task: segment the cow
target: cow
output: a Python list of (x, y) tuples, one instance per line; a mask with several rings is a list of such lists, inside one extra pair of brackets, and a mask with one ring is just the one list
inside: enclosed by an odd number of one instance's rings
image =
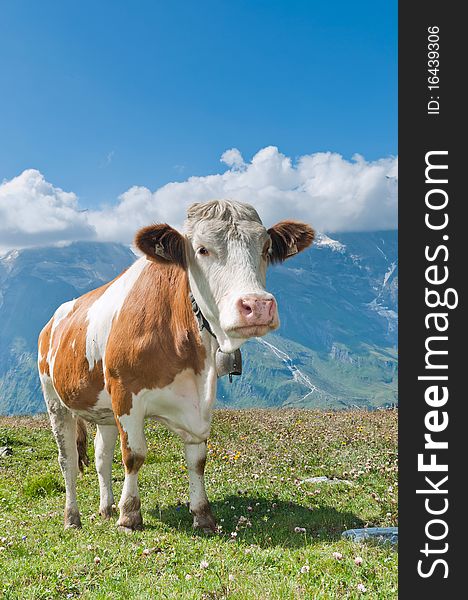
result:
[(81, 526), (76, 491), (77, 475), (87, 462), (86, 443), (86, 421), (96, 424), (95, 461), (100, 489), (99, 513), (106, 520), (113, 514), (112, 463), (116, 440), (119, 435), (125, 476), (119, 507), (118, 527), (127, 531), (141, 529), (143, 525), (137, 475), (147, 455), (144, 427), (145, 417), (154, 417), (183, 439), (189, 478), (190, 511), (193, 516), (193, 526), (207, 532), (216, 530), (216, 523), (205, 491), (204, 472), (217, 383), (216, 352), (233, 353), (249, 338), (266, 335), (280, 326), (275, 297), (265, 290), (268, 264), (279, 263), (310, 246), (314, 238), (314, 230), (307, 224), (290, 220), (281, 222), (267, 230), (252, 205), (225, 200), (191, 204), (181, 233), (167, 224), (149, 225), (136, 232), (135, 245), (143, 255), (113, 281), (60, 306), (38, 337), (38, 366), (41, 385), (58, 451), (59, 463), (65, 482), (66, 498), (64, 520), (65, 528)]

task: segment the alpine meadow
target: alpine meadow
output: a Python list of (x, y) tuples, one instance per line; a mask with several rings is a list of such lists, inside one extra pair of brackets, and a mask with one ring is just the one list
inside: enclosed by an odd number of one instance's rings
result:
[[(206, 474), (207, 489), (220, 532), (212, 536), (194, 532), (187, 506), (188, 479), (181, 441), (162, 426), (148, 420), (146, 427), (149, 453), (140, 474), (140, 482), (145, 530), (127, 535), (116, 531), (117, 516), (106, 522), (98, 515), (99, 491), (90, 445), (90, 465), (78, 483), (78, 495), (84, 528), (63, 530), (64, 483), (56, 459), (56, 446), (46, 417), (5, 417), (0, 419), (0, 445), (11, 448), (11, 455), (0, 458), (0, 590), (4, 599), (93, 598), (247, 599), (257, 596), (272, 599), (334, 599), (351, 598), (395, 599), (397, 595), (397, 554), (392, 546), (357, 543), (340, 538), (342, 531), (356, 527), (393, 526), (397, 521), (397, 414), (395, 410), (331, 412), (293, 409), (273, 410), (216, 410), (209, 444)], [(112, 469), (117, 498), (123, 483), (123, 468), (117, 451)], [(323, 475), (332, 481), (306, 481)]]

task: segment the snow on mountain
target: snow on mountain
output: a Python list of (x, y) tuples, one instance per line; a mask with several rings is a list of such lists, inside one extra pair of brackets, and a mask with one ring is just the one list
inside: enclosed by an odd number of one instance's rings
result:
[(346, 249), (346, 246), (340, 242), (329, 237), (323, 233), (317, 232), (314, 242), (314, 246), (317, 248), (329, 248), (335, 251), (343, 253)]

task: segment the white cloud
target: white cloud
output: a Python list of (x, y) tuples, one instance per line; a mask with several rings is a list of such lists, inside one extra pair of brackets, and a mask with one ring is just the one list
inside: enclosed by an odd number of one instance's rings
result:
[(16, 248), (77, 239), (88, 239), (95, 236), (95, 230), (88, 222), (86, 213), (79, 212), (76, 194), (65, 191), (48, 183), (39, 171), (32, 169), (24, 170), (19, 176), (0, 184), (0, 249)]
[(232, 168), (241, 168), (245, 166), (243, 158), (240, 152), (237, 148), (232, 148), (225, 151), (222, 155), (220, 161), (221, 162)]
[(285, 218), (303, 219), (322, 232), (390, 229), (397, 228), (397, 158), (391, 157), (369, 162), (357, 154), (350, 162), (337, 153), (318, 153), (302, 156), (294, 162), (272, 146), (261, 149), (249, 162), (245, 162), (239, 150), (233, 148), (222, 154), (221, 161), (229, 167), (224, 173), (200, 177), (191, 177), (182, 182), (168, 184), (152, 192), (148, 188), (135, 186), (123, 193), (115, 204), (83, 213), (79, 211), (76, 194), (66, 192), (48, 183), (38, 171), (28, 170), (12, 180), (0, 183), (0, 247), (20, 247), (37, 244), (78, 239), (94, 239), (130, 242), (138, 228), (152, 222), (167, 222), (177, 227), (181, 227), (187, 207), (190, 203), (225, 197), (254, 204), (266, 226)]

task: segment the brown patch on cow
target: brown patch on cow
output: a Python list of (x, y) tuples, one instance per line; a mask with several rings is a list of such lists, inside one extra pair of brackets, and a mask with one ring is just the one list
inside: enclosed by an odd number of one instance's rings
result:
[[(125, 386), (122, 380), (121, 381), (119, 370), (113, 367), (107, 367), (106, 372), (107, 392), (111, 395), (113, 414), (119, 417), (126, 414), (129, 415), (132, 407), (132, 394)], [(122, 440), (126, 433), (122, 428), (118, 419), (116, 421)], [(106, 359), (108, 362), (109, 357), (107, 352), (106, 355)], [(112, 339), (110, 335), (108, 339)]]
[(38, 344), (38, 353), (40, 357), (40, 361), (38, 362), (38, 366), (40, 374), (45, 374), (50, 376), (50, 372), (47, 357), (49, 349), (51, 332), (53, 321), (53, 317), (43, 329), (39, 335)]
[(282, 262), (288, 258), (302, 251), (311, 245), (315, 237), (315, 231), (307, 224), (291, 220), (287, 220), (279, 223), (267, 230), (272, 240), (272, 245), (270, 255), (270, 262), (275, 263)]
[(140, 455), (129, 450), (123, 460), (126, 468), (127, 473), (131, 474), (133, 473), (137, 473), (143, 464), (145, 460), (145, 456)]
[(112, 326), (106, 350), (106, 378), (112, 398), (114, 413), (118, 416), (130, 413), (132, 402), (132, 394), (137, 394), (143, 389), (163, 388), (172, 383), (177, 375), (185, 369), (191, 369), (196, 374), (200, 374), (204, 366), (206, 354), (189, 298), (188, 274), (179, 266), (149, 262), (133, 286), (123, 305), (119, 318), (115, 320)]
[(128, 444), (128, 434), (119, 427), (120, 431), (121, 439), (121, 443), (122, 459), (125, 466), (125, 469), (128, 474), (137, 473), (143, 464), (145, 460), (146, 456), (141, 455), (132, 451), (132, 450)]

